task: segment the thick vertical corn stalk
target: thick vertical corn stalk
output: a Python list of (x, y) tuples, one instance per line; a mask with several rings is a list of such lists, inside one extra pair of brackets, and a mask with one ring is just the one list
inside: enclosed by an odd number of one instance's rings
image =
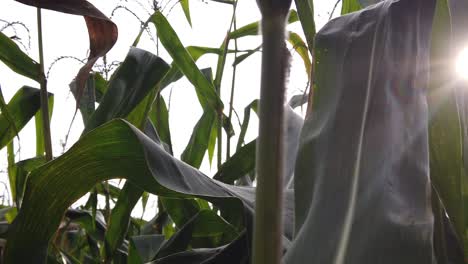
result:
[(259, 135), (257, 143), (257, 186), (255, 214), (253, 264), (276, 264), (280, 263), (282, 252), (282, 210), (284, 162), (284, 145), (283, 141), (284, 127), (284, 102), (286, 71), (288, 60), (285, 44), (285, 24), (291, 1), (271, 0), (263, 1), (259, 0), (258, 4), (262, 13), (262, 29), (263, 41), (261, 89), (259, 112), (260, 119), (259, 128)]

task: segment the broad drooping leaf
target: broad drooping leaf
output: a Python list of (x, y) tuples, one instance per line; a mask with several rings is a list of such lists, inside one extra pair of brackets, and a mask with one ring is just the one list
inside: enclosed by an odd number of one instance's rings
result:
[[(32, 118), (40, 108), (40, 90), (38, 89), (26, 86), (19, 89), (7, 105), (8, 113), (13, 120), (13, 125), (3, 112), (0, 116), (0, 149), (6, 146), (17, 134)], [(53, 95), (49, 94), (49, 99)]]
[(0, 33), (0, 60), (4, 63), (11, 69), (17, 73), (34, 80), (39, 82), (41, 78), (39, 64), (22, 51), (14, 41), (1, 32)]
[(126, 58), (111, 80), (108, 88), (99, 106), (89, 120), (85, 129), (85, 133), (114, 118), (122, 118), (127, 116), (148, 94), (163, 78), (169, 69), (169, 66), (160, 58), (149, 52), (136, 48), (131, 48)]
[[(7, 263), (41, 263), (45, 260), (48, 244), (59, 225), (63, 214), (70, 205), (93, 187), (96, 183), (113, 178), (125, 178), (139, 187), (149, 192), (165, 197), (182, 198), (197, 197), (205, 199), (211, 202), (220, 209), (223, 217), (236, 227), (238, 225), (232, 222), (239, 218), (246, 220), (248, 226), (252, 219), (254, 200), (254, 189), (250, 188), (227, 185), (211, 179), (192, 167), (174, 158), (164, 150), (162, 146), (146, 136), (134, 127), (122, 120), (114, 120), (86, 134), (65, 154), (33, 171), (28, 178), (23, 205), (9, 231), (7, 246), (5, 252), (5, 259)], [(285, 242), (290, 240), (292, 233), (292, 192), (287, 191), (285, 195), (285, 208), (284, 212), (285, 226)], [(28, 254), (24, 254), (24, 248), (29, 248)]]
[(58, 0), (43, 0), (39, 1), (35, 0), (15, 0), (21, 3), (42, 8), (75, 15), (80, 15), (84, 17), (88, 29), (90, 46), (90, 51), (87, 63), (80, 69), (76, 77), (78, 95), (82, 94), (84, 88), (90, 72), (94, 64), (100, 57), (105, 55), (113, 46), (117, 40), (118, 32), (117, 26), (99, 10), (90, 3), (84, 0), (70, 0), (66, 1)]
[(318, 33), (315, 44), (317, 65), (316, 74), (317, 91), (314, 100), (314, 112), (306, 121), (302, 132), (295, 174), (295, 238), (284, 260), (286, 264), (302, 263), (305, 259), (323, 263), (369, 264), (391, 264), (433, 263), (434, 258), (432, 241), (433, 221), (429, 175), (428, 122), (427, 100), (425, 90), (428, 84), (430, 36), (435, 0), (389, 0), (355, 13), (332, 20)]

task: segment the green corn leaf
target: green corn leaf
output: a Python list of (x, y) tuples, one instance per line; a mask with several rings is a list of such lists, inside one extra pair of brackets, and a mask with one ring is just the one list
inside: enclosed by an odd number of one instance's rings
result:
[(0, 60), (11, 69), (17, 73), (34, 80), (39, 82), (43, 76), (41, 77), (40, 73), (39, 64), (22, 51), (14, 41), (1, 32), (0, 33)]
[(100, 125), (114, 118), (123, 118), (130, 114), (135, 107), (147, 96), (149, 92), (155, 89), (157, 84), (160, 82), (169, 69), (169, 67), (163, 60), (149, 52), (136, 48), (131, 48), (126, 58), (111, 80), (108, 88), (99, 106), (89, 120), (84, 132), (86, 133)]
[(237, 150), (235, 154), (222, 165), (217, 173), (215, 174), (214, 179), (218, 180), (225, 183), (232, 184), (237, 180), (246, 175), (255, 169), (256, 145), (256, 139)]
[(252, 109), (255, 113), (257, 113), (258, 105), (258, 99), (257, 99), (253, 101), (244, 109), (244, 117), (243, 121), (241, 125), (241, 129), (236, 149), (240, 149), (242, 145), (243, 145), (245, 140), (245, 136), (247, 131), (250, 120), (250, 114)]
[[(46, 258), (47, 246), (49, 242), (59, 225), (63, 214), (71, 204), (87, 192), (97, 183), (113, 178), (125, 178), (137, 186), (147, 191), (164, 197), (181, 198), (199, 197), (210, 201), (220, 209), (224, 219), (228, 220), (233, 226), (237, 226), (239, 219), (252, 218), (254, 199), (254, 190), (250, 188), (240, 188), (215, 181), (204, 175), (192, 167), (173, 158), (157, 143), (123, 120), (114, 120), (86, 134), (68, 151), (63, 155), (31, 172), (27, 182), (23, 205), (9, 231), (8, 241), (5, 251), (5, 262), (10, 263), (43, 263)], [(285, 239), (290, 239), (292, 232), (292, 192), (286, 191), (285, 196)], [(24, 255), (24, 248), (32, 249)]]
[[(232, 184), (243, 177), (248, 177), (247, 174), (255, 172), (256, 150), (256, 139), (243, 146), (238, 148), (235, 154), (223, 164), (213, 178), (225, 183)], [(286, 158), (286, 165), (284, 181), (284, 185), (292, 190), (294, 169), (296, 160), (300, 134), (303, 124), (303, 119), (299, 115), (295, 114), (291, 107), (286, 106), (285, 112), (286, 128), (285, 134)], [(245, 113), (250, 113), (250, 109), (256, 111), (257, 101), (254, 102), (246, 108)], [(248, 115), (244, 114), (244, 119), (244, 124), (248, 124)]]
[(192, 26), (191, 15), (190, 16), (189, 0), (181, 0), (180, 3), (181, 6), (183, 10), (185, 16), (187, 20), (190, 25), (191, 26)]
[(159, 94), (156, 98), (153, 104), (151, 111), (149, 115), (149, 119), (151, 120), (155, 127), (161, 140), (166, 144), (168, 152), (172, 154), (173, 153), (172, 148), (172, 143), (170, 130), (169, 123), (169, 113), (164, 98)]
[(353, 12), (358, 11), (363, 8), (359, 0), (343, 0), (342, 2), (342, 6), (341, 15), (344, 15)]
[(152, 17), (152, 21), (157, 28), (158, 36), (161, 42), (173, 59), (179, 69), (195, 87), (199, 101), (203, 108), (210, 107), (214, 110), (223, 109), (223, 103), (217, 95), (212, 82), (208, 81), (196, 65), (193, 59), (181, 43), (176, 33), (165, 17), (158, 10)]
[(201, 210), (195, 215), (176, 233), (164, 244), (161, 247), (155, 258), (162, 258), (170, 255), (187, 250), (190, 244), (193, 248), (197, 248), (197, 241), (204, 240), (209, 240), (210, 247), (217, 247), (233, 241), (238, 237), (238, 233), (233, 226), (226, 222), (214, 212), (210, 210)]
[[(181, 159), (185, 162), (197, 168), (200, 167), (203, 159), (207, 150), (208, 150), (209, 161), (211, 165), (214, 152), (214, 148), (216, 143), (218, 124), (219, 121), (215, 113), (210, 109), (204, 109), (204, 113), (194, 128), (192, 134), (188, 143), (185, 149), (182, 154)], [(213, 83), (213, 79), (212, 72), (211, 68), (201, 70), (206, 79)]]
[[(45, 154), (45, 147), (43, 131), (44, 132), (43, 126), (42, 111), (39, 110), (35, 115), (36, 140), (36, 155), (37, 157), (44, 156)], [(53, 112), (54, 106), (54, 96), (50, 94), (48, 102), (49, 116), (49, 120), (51, 120)]]
[(217, 118), (214, 111), (207, 110), (203, 113), (201, 117), (195, 126), (189, 141), (180, 158), (185, 162), (195, 167), (196, 169), (200, 167), (206, 152), (209, 146), (211, 135), (214, 129), (216, 131)]
[(220, 247), (214, 248), (193, 249), (172, 254), (168, 256), (153, 261), (152, 264), (170, 264), (174, 263), (197, 264), (201, 263), (206, 264), (215, 264), (219, 263), (228, 264), (247, 264), (251, 262), (248, 254), (240, 254), (240, 252), (248, 252), (249, 250), (247, 241), (248, 237), (244, 231), (237, 239), (228, 245)]
[(247, 52), (244, 54), (237, 56), (234, 61), (233, 66), (235, 66), (239, 64), (249, 57), (253, 54), (259, 51), (260, 51), (262, 46), (261, 45), (256, 48)]
[(106, 92), (108, 87), (108, 81), (104, 79), (104, 78), (101, 74), (97, 73), (94, 73), (93, 76), (94, 76), (95, 86), (95, 92), (96, 102), (100, 103), (103, 96)]
[(295, 4), (297, 8), (298, 15), (309, 49), (310, 53), (313, 55), (314, 40), (316, 32), (314, 17), (314, 4), (312, 0), (295, 0)]
[(160, 197), (162, 204), (172, 220), (175, 224), (177, 228), (181, 228), (195, 216), (201, 209), (199, 205), (195, 199), (184, 199), (168, 198)]
[(134, 236), (130, 238), (129, 246), (129, 250), (127, 263), (147, 263), (151, 261), (156, 254), (159, 249), (164, 241), (164, 235), (142, 235), (140, 236)]
[[(26, 182), (27, 177), (30, 172), (40, 166), (46, 163), (44, 156), (34, 158), (20, 161), (15, 163), (9, 160), (8, 173), (10, 184), (10, 189), (12, 194), (12, 198), (16, 203), (17, 207), (21, 205), (22, 198), (24, 194), (24, 190)], [(10, 151), (12, 155), (13, 154), (9, 149), (9, 157), (10, 155)]]
[(14, 130), (16, 135), (18, 136), (19, 132), (20, 131), (16, 128), (15, 123), (8, 109), (8, 107), (3, 95), (3, 93), (0, 85), (0, 113), (5, 116), (5, 117), (9, 123), (10, 123)]
[(292, 45), (294, 50), (299, 54), (303, 61), (305, 68), (306, 73), (309, 77), (310, 79), (311, 67), (311, 61), (309, 55), (309, 51), (307, 46), (302, 39), (298, 34), (293, 32), (289, 32), (289, 36), (288, 40), (291, 45)]
[(86, 230), (86, 234), (90, 236), (95, 240), (103, 241), (105, 231), (107, 227), (103, 214), (98, 211), (95, 216), (90, 211), (78, 210), (74, 209), (70, 209), (65, 213), (65, 217), (69, 219), (72, 222), (79, 224), (82, 228)]
[[(143, 129), (147, 121), (147, 117), (156, 93), (159, 83), (170, 68), (162, 59), (148, 52), (135, 48), (131, 48), (126, 58), (112, 78), (107, 88), (98, 108), (90, 118), (86, 127), (85, 133), (106, 122), (114, 118), (125, 117), (133, 124), (142, 129)], [(117, 255), (116, 251), (123, 241), (130, 221), (130, 215), (132, 210), (138, 201), (144, 191), (128, 181), (120, 193), (117, 202), (112, 212), (110, 219), (109, 228), (106, 233), (105, 244), (105, 258), (109, 260)]]
[(129, 225), (131, 212), (143, 193), (143, 190), (134, 184), (126, 183), (120, 192), (119, 197), (116, 204), (112, 210), (109, 226), (105, 234), (105, 258), (109, 260), (115, 257), (116, 251), (121, 245), (123, 241)]
[[(19, 89), (7, 105), (8, 113), (15, 123), (11, 124), (6, 115), (2, 113), (0, 116), (0, 149), (6, 146), (17, 134), (32, 118), (39, 111), (40, 107), (40, 90), (38, 89), (26, 86)], [(53, 95), (49, 94), (49, 98)]]

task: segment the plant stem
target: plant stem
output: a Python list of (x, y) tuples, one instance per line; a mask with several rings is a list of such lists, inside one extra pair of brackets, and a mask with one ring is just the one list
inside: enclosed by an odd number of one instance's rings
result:
[[(225, 39), (222, 46), (223, 50), (222, 54), (220, 55), (218, 60), (216, 74), (214, 82), (215, 88), (219, 97), (221, 97), (221, 82), (223, 75), (230, 39), (229, 34), (231, 32), (235, 19), (237, 5), (237, 1), (235, 1), (233, 7), (233, 14), (231, 20), (230, 26)], [(222, 109), (218, 109), (217, 112), (218, 121), (217, 142), (218, 149), (217, 154), (217, 164), (218, 170), (222, 163), (222, 136), (223, 114)], [(229, 142), (229, 134), (227, 137)]]
[(44, 74), (44, 61), (43, 50), (42, 27), (42, 22), (41, 9), (37, 7), (37, 15), (38, 37), (39, 54), (40, 72), (41, 79), (40, 82), (40, 94), (41, 108), (43, 123), (43, 129), (45, 148), (45, 156), (47, 161), (52, 160), (53, 156), (51, 140), (51, 135), (49, 114), (48, 103), (47, 81)]
[[(229, 109), (228, 120), (231, 124), (233, 110), (234, 96), (235, 87), (236, 75), (237, 64), (233, 64), (233, 73), (231, 85), (231, 92), (230, 96)], [(232, 136), (227, 135), (226, 150), (226, 160), (230, 158), (231, 137)], [(236, 0), (233, 6), (234, 13), (233, 14), (233, 27), (234, 31), (237, 30), (236, 15), (235, 11), (237, 6), (237, 2)], [(235, 59), (237, 58), (237, 54), (238, 46), (237, 39), (238, 38), (234, 39), (234, 44), (235, 48), (234, 55)]]
[(256, 162), (257, 170), (257, 184), (255, 212), (253, 264), (280, 264), (282, 252), (282, 209), (284, 162), (284, 144), (283, 140), (284, 128), (285, 70), (288, 64), (288, 58), (286, 54), (285, 37), (285, 17), (281, 15), (269, 16), (264, 15), (262, 21), (262, 30), (263, 42), (261, 88), (259, 107), (259, 135), (257, 141), (257, 158)]

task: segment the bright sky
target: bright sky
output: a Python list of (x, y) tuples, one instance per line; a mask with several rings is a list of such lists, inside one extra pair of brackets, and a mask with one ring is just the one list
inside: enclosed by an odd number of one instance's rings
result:
[[(220, 47), (228, 29), (232, 14), (232, 6), (210, 1), (190, 0), (192, 27), (187, 23), (179, 4), (174, 0), (166, 0), (159, 5), (185, 46), (193, 45), (212, 47)], [(89, 46), (86, 26), (82, 17), (65, 14), (43, 9), (43, 33), (46, 71), (54, 60), (61, 56), (72, 56), (82, 59), (86, 59)], [(63, 59), (51, 69), (48, 84), (49, 91), (55, 94), (55, 105), (51, 124), (54, 155), (59, 156), (63, 150), (62, 144), (64, 140), (75, 109), (75, 101), (69, 90), (68, 85), (75, 76), (81, 64), (71, 59)], [(170, 124), (174, 153), (179, 158), (190, 137), (192, 130), (202, 113), (193, 87), (187, 80), (183, 79), (166, 88), (163, 95), (168, 103), (170, 98)], [(5, 24), (2, 20), (10, 22), (21, 21), (30, 29), (30, 41), (27, 31), (19, 26), (16, 33), (11, 27), (2, 32), (9, 36), (18, 35), (26, 46), (26, 52), (37, 61), (38, 57), (37, 46), (36, 9), (11, 0), (2, 0), (0, 6), (0, 30)], [(242, 121), (244, 107), (259, 97), (260, 77), (260, 63), (261, 53), (256, 53), (237, 67), (237, 74), (234, 105)], [(119, 28), (119, 37), (117, 43), (108, 54), (108, 62), (123, 60), (140, 28), (140, 22), (126, 10), (118, 9), (112, 18)], [(147, 0), (128, 1), (124, 0), (90, 0), (94, 5), (109, 17), (115, 7), (121, 5), (130, 9), (144, 21), (151, 13), (151, 1)], [(0, 83), (7, 102), (22, 85), (39, 87), (37, 83), (16, 74), (0, 62)], [(307, 84), (307, 78), (301, 58), (294, 53), (287, 97), (303, 92)], [(35, 156), (35, 131), (34, 122), (30, 122), (19, 135), (21, 148), (17, 161)], [(260, 14), (254, 0), (239, 0), (237, 11), (237, 26), (242, 26), (260, 19)], [(336, 1), (324, 0), (315, 0), (315, 6), (317, 29), (325, 24)], [(229, 97), (231, 84), (233, 56), (228, 56), (222, 84), (222, 96), (225, 106), (229, 106)], [(81, 117), (77, 115), (67, 145), (68, 149), (79, 137), (83, 127)], [(253, 49), (261, 43), (261, 37), (247, 37), (239, 40), (239, 49)], [(215, 73), (217, 57), (213, 55), (205, 55), (196, 64), (201, 68), (212, 67)], [(137, 47), (156, 53), (156, 44), (146, 33)], [(246, 137), (246, 143), (255, 138), (258, 130), (256, 115), (252, 115), (250, 127)], [(211, 168), (206, 158), (200, 170), (211, 176), (216, 172), (216, 167)], [(0, 151), (0, 169), (6, 170), (6, 149)], [(287, 28), (303, 36), (299, 21)], [(159, 54), (168, 64), (173, 60), (161, 48)], [(2, 173), (0, 180), (8, 184), (7, 175)], [(235, 118), (233, 122), (236, 133), (240, 132)], [(155, 36), (154, 26), (150, 25), (152, 36)], [(237, 141), (236, 135), (232, 140), (234, 147)], [(144, 217), (153, 217), (154, 211)], [(134, 210), (141, 213), (141, 207)], [(334, 13), (339, 14), (340, 7)], [(213, 167), (217, 163), (214, 158)]]

